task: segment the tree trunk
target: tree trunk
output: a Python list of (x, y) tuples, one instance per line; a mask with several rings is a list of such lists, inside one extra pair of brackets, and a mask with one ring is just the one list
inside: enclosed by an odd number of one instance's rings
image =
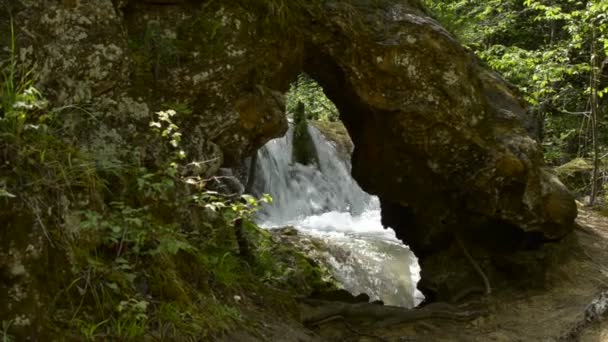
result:
[(590, 81), (590, 111), (592, 136), (593, 158), (593, 169), (591, 183), (591, 192), (589, 204), (591, 205), (595, 204), (601, 185), (599, 178), (600, 158), (599, 153), (598, 138), (598, 97), (599, 77), (598, 73), (599, 69), (598, 60), (598, 55), (595, 23), (592, 21), (591, 26), (592, 37), (591, 42), (591, 57), (590, 64), (591, 68)]

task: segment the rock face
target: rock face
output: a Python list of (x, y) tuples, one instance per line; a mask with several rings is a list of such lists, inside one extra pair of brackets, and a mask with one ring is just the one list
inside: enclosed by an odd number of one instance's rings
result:
[(324, 121), (313, 121), (312, 124), (314, 126), (323, 134), (326, 139), (334, 144), (341, 160), (350, 162), (354, 148), (354, 145), (347, 131), (342, 122), (338, 121), (334, 122)]
[[(284, 134), (287, 128), (282, 94), (303, 70), (317, 80), (337, 107), (354, 143), (353, 175), (365, 190), (381, 197), (384, 224), (393, 227), (399, 236), (420, 258), (423, 278), (420, 287), (429, 300), (449, 299), (464, 288), (484, 284), (456, 240), (460, 240), (494, 284), (542, 269), (536, 256), (546, 241), (557, 240), (570, 232), (577, 213), (575, 203), (565, 187), (542, 168), (542, 152), (532, 135), (536, 122), (502, 79), (488, 71), (424, 11), (418, 0), (287, 1), (283, 8), (274, 1), (133, 0), (63, 1), (0, 0), (0, 28), (7, 33), (11, 15), (15, 21), (19, 65), (37, 76), (36, 85), (55, 107), (66, 109), (65, 126), (73, 138), (101, 159), (117, 157), (134, 149), (142, 159), (153, 163), (159, 148), (147, 145), (144, 133), (153, 112), (167, 108), (176, 108), (184, 146), (191, 161), (209, 161), (200, 173), (208, 176), (243, 159), (269, 140)], [(1, 34), (0, 45), (9, 47), (10, 35)]]

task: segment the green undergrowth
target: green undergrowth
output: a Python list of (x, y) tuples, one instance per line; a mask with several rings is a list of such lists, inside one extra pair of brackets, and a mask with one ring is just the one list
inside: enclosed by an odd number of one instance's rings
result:
[[(163, 145), (168, 152), (165, 160), (156, 160), (153, 167), (136, 158), (103, 162), (65, 136), (61, 128), (62, 112), (53, 110), (32, 86), (16, 80), (13, 59), (4, 67), (0, 115), (0, 222), (4, 223), (0, 236), (0, 252), (12, 249), (25, 250), (37, 245), (46, 257), (38, 266), (25, 265), (31, 281), (28, 285), (36, 300), (43, 303), (44, 312), (25, 312), (43, 319), (27, 319), (35, 324), (38, 337), (60, 337), (66, 340), (211, 340), (235, 329), (243, 329), (253, 336), (263, 336), (265, 327), (262, 322), (278, 315), (297, 320), (298, 314), (294, 298), (328, 286), (320, 269), (303, 255), (275, 242), (272, 234), (257, 227), (252, 221), (255, 211), (271, 198), (232, 197), (211, 191), (208, 186), (209, 180), (186, 173), (187, 155), (180, 148), (182, 136), (173, 120), (178, 113), (171, 110), (159, 112), (150, 126), (150, 144)], [(6, 340), (24, 333), (12, 329), (20, 324), (10, 311), (21, 303), (5, 303), (0, 315)], [(18, 285), (20, 278), (10, 278), (5, 283)]]
[(238, 2), (245, 7), (258, 13), (265, 13), (265, 19), (267, 24), (278, 25), (283, 28), (288, 28), (295, 23), (300, 21), (304, 16), (308, 15), (312, 17), (315, 17), (322, 13), (322, 2), (318, 0), (252, 0), (241, 0)]
[[(375, 7), (383, 2), (380, 0), (373, 0), (368, 2), (356, 4), (344, 1), (337, 1), (330, 4), (320, 0), (238, 0), (236, 3), (251, 12), (260, 15), (259, 23), (269, 34), (283, 36), (287, 38), (297, 37), (301, 30), (312, 25), (319, 25), (326, 21), (331, 17), (335, 20), (340, 22), (341, 29), (354, 33), (364, 31), (369, 31), (370, 29), (364, 20), (360, 8), (367, 6)], [(276, 29), (278, 26), (280, 30)]]

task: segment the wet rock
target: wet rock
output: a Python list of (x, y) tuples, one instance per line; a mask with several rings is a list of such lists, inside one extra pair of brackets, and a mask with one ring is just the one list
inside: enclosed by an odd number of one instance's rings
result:
[(350, 163), (352, 152), (353, 154), (354, 147), (353, 143), (347, 131), (342, 122), (338, 121), (334, 122), (326, 121), (312, 121), (312, 125), (318, 129), (328, 141), (334, 145), (342, 161)]
[(317, 235), (312, 235), (302, 232), (298, 233), (293, 227), (285, 227), (271, 231), (277, 240), (303, 253), (322, 269), (327, 270), (336, 285), (341, 290), (333, 291), (323, 291), (311, 294), (311, 298), (332, 301), (339, 301), (352, 303), (363, 302), (370, 302), (370, 297), (375, 303), (384, 302), (390, 305), (395, 305), (412, 308), (416, 305), (418, 298), (415, 298), (415, 285), (409, 266), (412, 262), (412, 254), (407, 248), (392, 241), (387, 241), (380, 239), (357, 237), (352, 236), (336, 237)]

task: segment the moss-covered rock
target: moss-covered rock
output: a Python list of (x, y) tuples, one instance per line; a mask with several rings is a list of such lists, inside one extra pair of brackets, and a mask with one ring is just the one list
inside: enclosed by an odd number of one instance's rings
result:
[(575, 158), (567, 163), (559, 166), (554, 170), (562, 182), (568, 186), (574, 193), (580, 196), (587, 192), (590, 185), (593, 166), (592, 162), (582, 158)]
[(350, 161), (354, 148), (354, 146), (348, 132), (342, 122), (338, 121), (333, 122), (331, 121), (313, 121), (312, 124), (322, 133), (324, 137), (334, 145), (340, 156), (343, 161)]
[(305, 165), (319, 165), (318, 154), (313, 140), (308, 129), (308, 121), (306, 117), (304, 104), (300, 102), (297, 107), (294, 116), (293, 143), (293, 161)]

